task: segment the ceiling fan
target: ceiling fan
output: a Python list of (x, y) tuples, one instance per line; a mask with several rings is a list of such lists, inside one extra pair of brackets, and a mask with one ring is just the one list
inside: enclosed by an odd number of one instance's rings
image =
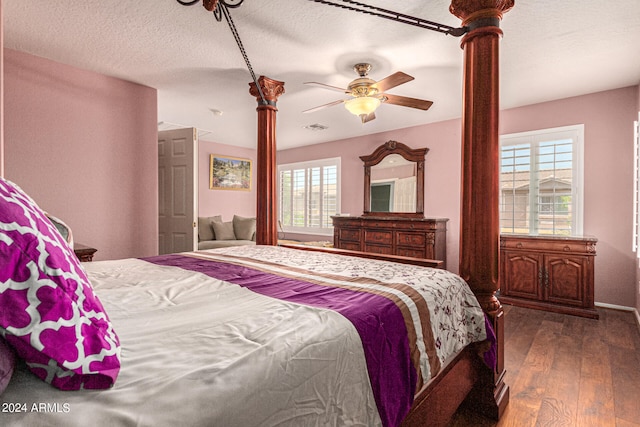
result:
[(351, 98), (339, 100), (303, 111), (303, 113), (313, 112), (328, 107), (344, 103), (347, 110), (353, 114), (359, 116), (362, 122), (365, 123), (375, 119), (375, 111), (380, 104), (385, 103), (424, 110), (428, 110), (434, 102), (384, 93), (390, 89), (415, 79), (402, 72), (397, 72), (377, 82), (369, 78), (368, 74), (372, 67), (367, 63), (358, 63), (352, 68), (360, 76), (351, 82), (346, 89), (317, 82), (307, 82), (303, 83), (350, 94)]

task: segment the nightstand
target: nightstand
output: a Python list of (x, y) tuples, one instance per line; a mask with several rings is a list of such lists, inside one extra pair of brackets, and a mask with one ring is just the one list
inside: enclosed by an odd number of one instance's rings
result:
[(74, 243), (74, 252), (78, 258), (82, 262), (91, 262), (94, 254), (97, 250), (97, 249), (78, 243)]

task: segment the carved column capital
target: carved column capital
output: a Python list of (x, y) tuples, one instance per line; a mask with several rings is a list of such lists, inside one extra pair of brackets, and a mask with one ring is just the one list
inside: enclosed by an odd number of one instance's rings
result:
[[(265, 98), (270, 104), (275, 105), (280, 95), (284, 94), (285, 91), (284, 86), (284, 82), (279, 81), (265, 77), (266, 76), (262, 76), (257, 80), (260, 87)], [(250, 87), (250, 94), (256, 97), (259, 103), (261, 100), (260, 94), (256, 85), (254, 82), (249, 83)]]
[(502, 19), (502, 15), (514, 6), (514, 0), (452, 0), (449, 10), (454, 15), (461, 19), (463, 26), (477, 19), (484, 18), (493, 18)]

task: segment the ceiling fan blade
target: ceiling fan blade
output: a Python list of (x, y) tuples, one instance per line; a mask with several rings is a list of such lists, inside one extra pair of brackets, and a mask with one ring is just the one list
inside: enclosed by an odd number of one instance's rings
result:
[(348, 93), (350, 92), (346, 89), (335, 86), (325, 84), (317, 82), (304, 82), (305, 85), (311, 85), (320, 87), (326, 89), (338, 91), (344, 93)]
[(397, 72), (379, 81), (372, 86), (378, 89), (379, 93), (381, 93), (400, 85), (408, 82), (414, 80), (414, 77), (402, 72)]
[(333, 102), (322, 105), (309, 109), (303, 111), (303, 113), (308, 113), (313, 112), (329, 107), (340, 104), (345, 102), (347, 100), (336, 100), (338, 101), (333, 101)]
[(434, 102), (430, 101), (413, 98), (407, 97), (388, 94), (381, 94), (385, 99), (386, 97), (385, 103), (424, 110), (428, 110)]

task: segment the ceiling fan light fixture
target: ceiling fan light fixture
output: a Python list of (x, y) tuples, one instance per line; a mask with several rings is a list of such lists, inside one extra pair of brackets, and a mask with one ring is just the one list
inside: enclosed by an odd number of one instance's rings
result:
[(381, 100), (375, 97), (363, 96), (365, 97), (358, 97), (345, 101), (345, 108), (352, 114), (357, 116), (368, 115), (374, 112), (378, 108), (381, 103)]

